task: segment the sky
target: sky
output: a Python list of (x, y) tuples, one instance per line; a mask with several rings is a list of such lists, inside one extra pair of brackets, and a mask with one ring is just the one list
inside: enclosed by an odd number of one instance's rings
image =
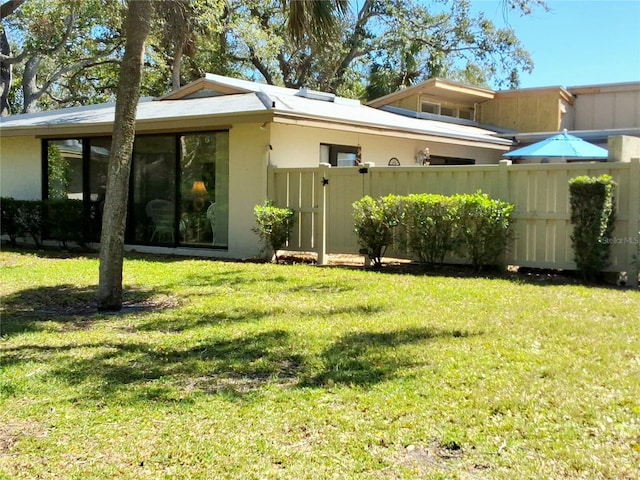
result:
[(549, 12), (538, 9), (528, 16), (522, 16), (510, 11), (505, 21), (501, 1), (487, 0), (471, 0), (473, 11), (481, 11), (499, 27), (512, 26), (525, 49), (529, 51), (534, 63), (534, 72), (520, 74), (520, 88), (555, 86), (568, 87), (609, 83), (640, 81), (640, 0), (548, 0)]

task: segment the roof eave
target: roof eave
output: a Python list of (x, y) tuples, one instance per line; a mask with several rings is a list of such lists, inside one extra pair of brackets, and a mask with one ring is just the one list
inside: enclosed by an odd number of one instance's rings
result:
[(360, 121), (356, 122), (338, 119), (331, 117), (319, 115), (300, 114), (293, 112), (275, 110), (274, 122), (280, 119), (308, 120), (315, 121), (327, 124), (341, 125), (342, 129), (345, 125), (356, 128), (364, 128), (379, 131), (394, 132), (400, 134), (406, 133), (428, 137), (436, 137), (442, 139), (448, 143), (453, 143), (461, 141), (467, 142), (471, 145), (508, 151), (514, 143), (510, 140), (498, 137), (485, 138), (480, 138), (476, 136), (450, 133), (434, 132), (419, 129), (405, 128), (400, 128), (378, 123)]

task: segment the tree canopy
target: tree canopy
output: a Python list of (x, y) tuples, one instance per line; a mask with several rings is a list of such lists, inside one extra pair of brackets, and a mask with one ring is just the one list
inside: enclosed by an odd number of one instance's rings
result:
[[(482, 14), (472, 14), (469, 0), (366, 0), (358, 2), (312, 0), (288, 2), (281, 0), (177, 0), (159, 3), (157, 10), (167, 10), (155, 16), (145, 51), (145, 74), (140, 94), (156, 96), (202, 76), (206, 72), (237, 76), (295, 88), (304, 86), (355, 98), (373, 98), (435, 76), (483, 86), (516, 87), (520, 73), (532, 71), (533, 61), (511, 28), (498, 28)], [(45, 0), (8, 0), (1, 4), (2, 24), (0, 39), (2, 66), (0, 81), (3, 114), (24, 112), (107, 101), (115, 98), (118, 70), (124, 52), (122, 27), (126, 5), (120, 0), (70, 0), (64, 3)], [(527, 15), (537, 8), (547, 9), (543, 0), (503, 0), (505, 16), (512, 14)], [(304, 23), (305, 17), (321, 19), (312, 30), (291, 28)], [(321, 21), (340, 12), (338, 25), (323, 25)]]

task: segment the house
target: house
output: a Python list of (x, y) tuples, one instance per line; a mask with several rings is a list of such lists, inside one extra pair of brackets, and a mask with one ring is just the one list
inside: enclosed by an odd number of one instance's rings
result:
[[(496, 91), (470, 86), (436, 78), (420, 83), (369, 102), (369, 106), (401, 114), (414, 115), (432, 119), (445, 118), (452, 122), (468, 124), (472, 121), (477, 125), (499, 131), (499, 136), (514, 140), (514, 148), (520, 148), (547, 138), (566, 129), (573, 135), (610, 150), (609, 161), (619, 161), (625, 158), (640, 157), (640, 82), (636, 82), (570, 87), (566, 88), (561, 86)], [(538, 162), (548, 160), (539, 157)]]
[[(267, 197), (268, 165), (283, 167), (317, 167), (320, 163), (353, 168), (362, 163), (421, 167), (430, 160), (434, 164), (496, 164), (512, 144), (512, 139), (497, 137), (494, 130), (480, 127), (472, 121), (457, 123), (435, 118), (412, 117), (362, 105), (357, 101), (305, 89), (295, 90), (213, 75), (207, 76), (157, 100), (143, 99), (139, 104), (132, 166), (126, 243), (128, 248), (142, 251), (238, 258), (252, 257), (258, 253), (258, 238), (250, 231), (254, 223), (253, 208)], [(105, 189), (115, 104), (102, 104), (1, 118), (0, 123), (0, 196), (22, 199), (72, 198), (82, 200), (99, 224)]]

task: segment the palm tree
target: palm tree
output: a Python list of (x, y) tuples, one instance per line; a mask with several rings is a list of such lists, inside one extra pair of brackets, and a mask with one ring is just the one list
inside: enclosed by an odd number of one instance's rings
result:
[(320, 43), (332, 34), (335, 30), (338, 24), (337, 19), (342, 15), (346, 13), (348, 9), (348, 0), (283, 0), (283, 6), (288, 7), (287, 29), (293, 41), (299, 45), (306, 41), (310, 43)]

